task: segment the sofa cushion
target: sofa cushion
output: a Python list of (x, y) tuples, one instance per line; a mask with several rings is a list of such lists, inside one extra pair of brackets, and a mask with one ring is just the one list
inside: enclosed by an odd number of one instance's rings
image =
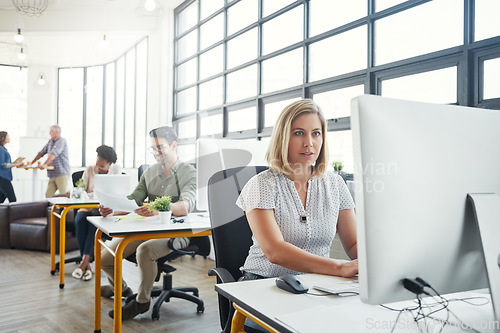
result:
[(35, 218), (45, 216), (47, 216), (47, 207), (49, 207), (49, 201), (37, 201), (35, 202), (26, 202), (14, 203), (10, 204), (10, 222), (15, 221), (19, 219), (31, 218)]
[(37, 250), (47, 250), (49, 247), (47, 235), (48, 230), (47, 225), (46, 217), (41, 217), (39, 218), (34, 218), (18, 220), (11, 223), (10, 228), (10, 238), (11, 246), (15, 248)]

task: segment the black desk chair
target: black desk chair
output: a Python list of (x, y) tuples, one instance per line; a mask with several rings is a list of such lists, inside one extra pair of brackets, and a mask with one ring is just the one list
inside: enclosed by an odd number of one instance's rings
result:
[(148, 164), (143, 164), (139, 166), (138, 171), (138, 181), (139, 181), (141, 177), (144, 172), (149, 166)]
[[(267, 167), (259, 166), (249, 166), (227, 169), (216, 173), (209, 179), (208, 188), (208, 201), (212, 231), (212, 236), (215, 250), (216, 268), (209, 270), (208, 275), (217, 277), (217, 283), (225, 283), (237, 281), (242, 275), (239, 269), (243, 265), (252, 242), (252, 233), (244, 213), (235, 203), (244, 186), (251, 177), (267, 169)], [(218, 294), (220, 321), (223, 333), (230, 332), (231, 328), (231, 322), (234, 310), (228, 299)], [(256, 332), (268, 332), (255, 323), (255, 327), (245, 326), (245, 331), (249, 333)]]
[[(154, 286), (150, 297), (159, 297), (153, 305), (152, 314), (152, 320), (158, 320), (160, 308), (163, 302), (169, 302), (170, 298), (180, 298), (197, 304), (197, 312), (200, 313), (204, 312), (204, 304), (199, 295), (198, 289), (194, 287), (172, 287), (172, 277), (171, 273), (177, 269), (165, 263), (184, 255), (189, 255), (193, 257), (196, 255), (201, 255), (206, 259), (210, 252), (210, 242), (208, 236), (192, 237), (187, 247), (179, 249), (174, 248), (174, 239), (165, 240), (172, 251), (167, 255), (157, 260), (158, 270), (155, 281), (158, 282), (163, 272), (163, 283), (162, 287)], [(135, 253), (125, 259), (137, 264)], [(126, 298), (126, 304), (136, 298), (137, 294), (134, 294)]]

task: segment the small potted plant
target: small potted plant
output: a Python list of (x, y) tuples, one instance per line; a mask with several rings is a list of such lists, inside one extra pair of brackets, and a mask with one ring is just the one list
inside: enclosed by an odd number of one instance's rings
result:
[(154, 211), (158, 211), (160, 220), (161, 223), (165, 223), (170, 222), (171, 216), (170, 206), (171, 200), (171, 196), (160, 196), (162, 197), (158, 197), (153, 201), (148, 204), (148, 210), (152, 212)]
[(343, 163), (339, 161), (335, 162), (332, 163), (332, 164), (334, 171), (338, 174), (340, 174), (343, 168)]
[(85, 195), (86, 186), (83, 179), (81, 178), (74, 184), (77, 186), (70, 190), (70, 198), (75, 199), (84, 199)]

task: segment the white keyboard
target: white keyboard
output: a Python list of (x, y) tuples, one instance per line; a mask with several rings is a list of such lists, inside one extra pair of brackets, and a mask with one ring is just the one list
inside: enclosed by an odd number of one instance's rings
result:
[(314, 289), (335, 295), (341, 296), (354, 295), (359, 294), (359, 284), (357, 280), (350, 281), (345, 281), (337, 282), (329, 284), (321, 285), (317, 285), (313, 286)]

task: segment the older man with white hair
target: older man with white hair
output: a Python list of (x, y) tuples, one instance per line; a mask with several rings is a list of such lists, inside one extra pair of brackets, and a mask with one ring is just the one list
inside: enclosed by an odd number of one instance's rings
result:
[(33, 160), (30, 164), (33, 164), (45, 155), (47, 154), (48, 156), (47, 160), (39, 166), (42, 170), (50, 166), (54, 166), (51, 170), (47, 169), (49, 180), (46, 193), (46, 198), (53, 197), (57, 190), (59, 190), (59, 194), (64, 194), (68, 192), (68, 184), (70, 176), (70, 169), (69, 162), (67, 141), (61, 137), (61, 129), (59, 125), (54, 125), (50, 127), (50, 136), (51, 138)]

